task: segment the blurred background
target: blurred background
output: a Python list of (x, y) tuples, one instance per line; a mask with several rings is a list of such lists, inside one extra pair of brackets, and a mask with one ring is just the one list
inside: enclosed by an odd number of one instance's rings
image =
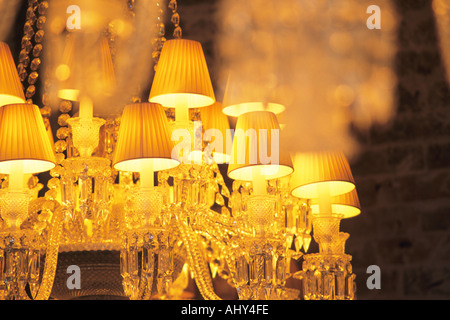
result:
[[(353, 270), (357, 276), (357, 299), (450, 299), (450, 91), (444, 67), (444, 59), (439, 47), (439, 38), (431, 0), (394, 0), (394, 6), (397, 16), (398, 45), (393, 68), (397, 76), (394, 101), (395, 113), (385, 124), (375, 124), (365, 129), (355, 126), (351, 127), (351, 134), (359, 146), (357, 154), (350, 162), (362, 208), (362, 214), (352, 219), (342, 221), (341, 230), (351, 234), (345, 250), (353, 256)], [(220, 74), (216, 42), (219, 29), (217, 14), (221, 3), (217, 0), (180, 0), (178, 8), (184, 38), (200, 41), (205, 53), (214, 87), (220, 90), (219, 79)], [(24, 0), (19, 8), (12, 30), (4, 40), (10, 45), (14, 58), (18, 60), (27, 4)], [(369, 290), (365, 284), (369, 275), (366, 271), (369, 265), (378, 265), (381, 270), (381, 290)]]

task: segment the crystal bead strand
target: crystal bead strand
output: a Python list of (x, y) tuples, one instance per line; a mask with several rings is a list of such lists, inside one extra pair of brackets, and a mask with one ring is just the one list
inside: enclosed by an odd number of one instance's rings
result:
[(182, 30), (180, 24), (180, 16), (178, 12), (177, 13), (178, 5), (176, 0), (170, 0), (168, 6), (172, 11), (171, 21), (174, 26), (173, 37), (176, 39), (181, 39), (182, 35)]

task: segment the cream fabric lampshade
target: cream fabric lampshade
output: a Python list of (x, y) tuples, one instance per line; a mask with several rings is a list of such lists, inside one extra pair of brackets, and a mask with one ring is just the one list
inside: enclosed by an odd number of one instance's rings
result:
[[(237, 78), (235, 73), (230, 72), (228, 76), (224, 94), (223, 105), (223, 113), (232, 117), (237, 117), (243, 113), (255, 111), (271, 111), (277, 115), (281, 113), (285, 110), (285, 106), (277, 101), (276, 93), (270, 92), (265, 88), (251, 82), (245, 81), (241, 81)], [(267, 103), (262, 102), (267, 99)]]
[[(108, 41), (105, 37), (100, 38), (92, 47), (83, 42), (84, 40), (82, 35), (73, 33), (67, 35), (66, 41), (61, 62), (61, 64), (56, 67), (55, 74), (59, 83), (58, 97), (65, 100), (76, 101), (80, 101), (80, 92), (84, 91), (85, 95), (86, 94), (94, 99), (100, 95), (110, 95), (114, 89), (116, 84), (115, 73), (110, 49)], [(83, 53), (89, 50), (89, 54)]]
[[(359, 200), (357, 193), (356, 188), (351, 191), (347, 193), (340, 195), (332, 197), (330, 201), (333, 213), (342, 215), (343, 218), (351, 218), (356, 216), (361, 213), (361, 208)], [(311, 203), (311, 209), (313, 214), (319, 214), (319, 205), (317, 199), (313, 199)]]
[(50, 170), (55, 166), (55, 154), (45, 127), (39, 108), (35, 105), (23, 103), (21, 104), (12, 104), (6, 105), (0, 108), (0, 173), (8, 175), (16, 164), (23, 165), (23, 173), (26, 174), (38, 173)]
[(215, 97), (203, 50), (200, 43), (196, 41), (184, 39), (173, 39), (165, 42), (163, 46), (156, 70), (149, 98), (150, 102), (158, 103), (166, 107), (176, 108), (181, 107), (194, 108), (205, 107), (211, 105), (215, 102)]
[(204, 139), (206, 138), (212, 140), (211, 143), (214, 143), (215, 147), (211, 152), (216, 163), (229, 163), (231, 150), (227, 150), (227, 146), (233, 143), (228, 118), (222, 111), (222, 105), (219, 101), (213, 104), (213, 105), (200, 109), (200, 114), (204, 131)]
[(170, 134), (168, 126), (168, 121), (161, 105), (147, 102), (127, 105), (124, 110), (122, 115), (117, 145), (114, 158), (114, 167), (118, 170), (124, 171), (139, 172), (147, 167), (151, 167), (153, 171), (157, 171), (169, 169), (177, 166), (180, 162), (171, 158), (173, 143), (170, 138)]
[(25, 98), (22, 85), (20, 81), (14, 61), (9, 47), (6, 43), (0, 41), (0, 107), (8, 104), (21, 103), (25, 102)]
[[(279, 136), (280, 132), (280, 128), (275, 114), (268, 111), (255, 111), (240, 115), (237, 120), (235, 134), (233, 138), (233, 144), (230, 162), (228, 168), (228, 175), (231, 179), (238, 180), (248, 181), (252, 180), (255, 175), (259, 174), (263, 175), (266, 179), (273, 179), (287, 176), (293, 172), (293, 165), (289, 154), (279, 146), (280, 142)], [(278, 139), (272, 139), (272, 134), (278, 134)], [(274, 157), (277, 152), (279, 157)]]
[(291, 178), (291, 194), (297, 197), (310, 199), (319, 198), (320, 192), (319, 185), (327, 185), (330, 197), (336, 196), (350, 192), (355, 186), (354, 179), (348, 161), (342, 152), (305, 152), (303, 153), (297, 153), (294, 158), (294, 173)]

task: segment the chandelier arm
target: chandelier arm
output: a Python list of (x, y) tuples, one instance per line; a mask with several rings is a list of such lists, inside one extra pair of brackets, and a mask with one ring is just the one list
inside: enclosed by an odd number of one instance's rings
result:
[(214, 291), (211, 276), (208, 270), (207, 264), (200, 251), (197, 240), (195, 239), (196, 235), (192, 231), (185, 221), (181, 221), (178, 217), (177, 221), (178, 227), (180, 231), (181, 236), (186, 248), (187, 257), (189, 264), (192, 268), (194, 275), (195, 281), (201, 294), (205, 300), (222, 300)]
[(236, 232), (233, 229), (232, 222), (231, 222), (221, 215), (216, 213), (212, 210), (207, 210), (203, 218), (203, 222), (209, 227), (207, 228), (199, 228), (198, 231), (203, 232), (208, 235), (209, 238), (225, 246), (229, 245), (228, 241), (233, 237), (237, 236)]
[(34, 300), (47, 300), (50, 296), (52, 289), (56, 272), (57, 262), (58, 258), (60, 235), (61, 235), (63, 219), (63, 212), (64, 206), (60, 205), (56, 202), (57, 207), (53, 215), (53, 223), (51, 227), (47, 244), (45, 264), (44, 271), (41, 284), (38, 292)]
[(207, 210), (203, 218), (208, 228), (197, 228), (195, 231), (216, 244), (220, 247), (224, 254), (226, 263), (231, 277), (229, 282), (234, 288), (237, 284), (231, 279), (235, 279), (237, 273), (235, 260), (232, 253), (233, 249), (229, 250), (233, 245), (233, 239), (245, 237), (249, 238), (253, 236), (252, 232), (243, 227), (236, 231), (234, 225), (236, 221), (230, 217), (219, 214), (212, 210)]

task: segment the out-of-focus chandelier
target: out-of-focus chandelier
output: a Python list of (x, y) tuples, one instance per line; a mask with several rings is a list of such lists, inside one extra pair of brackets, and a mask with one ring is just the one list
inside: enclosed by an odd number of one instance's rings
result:
[[(68, 1), (29, 0), (17, 69), (7, 44), (0, 42), (0, 171), (2, 179), (0, 201), (0, 298), (5, 299), (44, 299), (83, 296), (122, 296), (131, 299), (184, 299), (190, 278), (194, 279), (202, 298), (214, 300), (222, 298), (213, 285), (221, 277), (240, 299), (355, 299), (355, 286), (350, 257), (345, 251), (345, 242), (350, 235), (339, 230), (340, 220), (360, 214), (360, 206), (349, 164), (342, 151), (290, 152), (280, 146), (282, 133), (278, 116), (287, 108), (273, 96), (254, 91), (250, 99), (233, 94), (247, 88), (233, 86), (234, 73), (229, 73), (223, 103), (216, 100), (201, 43), (183, 38), (176, 0), (168, 1), (175, 38), (166, 41), (162, 1), (109, 0), (104, 15), (94, 15), (103, 8), (84, 0), (79, 5), (88, 22), (85, 29), (69, 30), (66, 24)], [(59, 263), (79, 265), (78, 259), (89, 256), (100, 277), (108, 271), (100, 258), (107, 252), (116, 254), (121, 278), (114, 284), (91, 280), (92, 287), (70, 291), (54, 279), (60, 279)], [(138, 97), (147, 75), (123, 80), (123, 72), (138, 66), (142, 57), (153, 59), (156, 68), (147, 102)], [(138, 36), (145, 25), (144, 20), (154, 28), (145, 36), (152, 49), (148, 55), (129, 56), (120, 51), (127, 44), (142, 45)], [(41, 108), (33, 104), (40, 77)], [(319, 253), (308, 253), (312, 239), (318, 244)], [(47, 49), (47, 68), (41, 68), (42, 54)], [(49, 118), (56, 113), (57, 128), (53, 131)], [(49, 170), (50, 179), (40, 178), (34, 174)], [(237, 120), (233, 131), (227, 115)], [(228, 164), (227, 180), (222, 174)], [(153, 12), (143, 19), (144, 10)]]

